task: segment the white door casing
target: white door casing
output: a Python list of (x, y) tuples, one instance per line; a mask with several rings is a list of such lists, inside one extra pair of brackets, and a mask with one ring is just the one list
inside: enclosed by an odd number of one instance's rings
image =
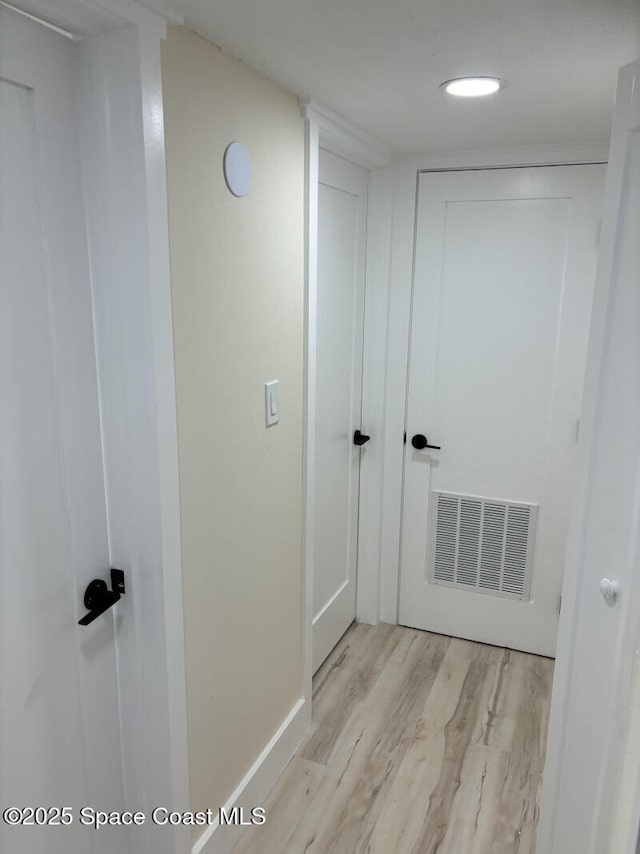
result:
[(0, 6), (0, 171), (2, 210), (0, 240), (1, 298), (2, 500), (2, 802), (4, 806), (70, 806), (75, 810), (75, 823), (68, 828), (0, 827), (4, 849), (17, 853), (131, 851), (128, 828), (93, 834), (77, 820), (81, 806), (118, 810), (125, 809), (114, 617), (110, 612), (85, 628), (78, 625), (85, 588), (94, 577), (108, 578), (109, 553), (90, 279), (75, 111), (73, 65), (77, 48), (70, 40)]
[[(612, 807), (617, 797), (626, 731), (630, 717), (630, 692), (640, 624), (640, 577), (637, 570), (640, 559), (640, 385), (637, 378), (640, 361), (640, 242), (640, 61), (620, 70), (606, 187), (582, 419), (578, 488), (568, 550), (539, 829), (538, 854), (563, 854), (568, 851), (595, 854), (607, 851), (612, 825)], [(625, 848), (615, 848), (616, 854), (634, 854), (640, 807), (638, 803), (627, 817), (629, 827), (615, 829)], [(600, 589), (603, 577), (616, 581), (620, 592), (612, 606), (606, 602)]]
[[(409, 625), (548, 655), (554, 655), (568, 514), (589, 323), (603, 169), (601, 165), (421, 173), (419, 179), (407, 425), (399, 622)], [(414, 449), (413, 435), (422, 434), (443, 450)]]
[(341, 158), (320, 149), (318, 192), (318, 257), (317, 280), (315, 467), (314, 488), (313, 665), (314, 672), (355, 618), (360, 456), (366, 453), (366, 444), (361, 449), (352, 442), (356, 428), (366, 434), (366, 425), (361, 425), (362, 370), (367, 193), (367, 171)]

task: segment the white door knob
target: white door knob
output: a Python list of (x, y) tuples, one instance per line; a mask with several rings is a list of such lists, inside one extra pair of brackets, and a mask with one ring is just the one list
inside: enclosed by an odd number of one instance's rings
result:
[(617, 581), (604, 577), (600, 583), (600, 590), (605, 601), (609, 606), (613, 606), (616, 604), (620, 591), (619, 585)]

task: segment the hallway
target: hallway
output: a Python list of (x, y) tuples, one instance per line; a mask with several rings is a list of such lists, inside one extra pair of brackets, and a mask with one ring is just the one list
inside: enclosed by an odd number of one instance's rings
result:
[(314, 678), (313, 727), (265, 803), (267, 820), (264, 826), (249, 829), (234, 850), (234, 854), (351, 854), (356, 851), (371, 854), (533, 854), (553, 670), (550, 659), (386, 624), (375, 626), (353, 624)]

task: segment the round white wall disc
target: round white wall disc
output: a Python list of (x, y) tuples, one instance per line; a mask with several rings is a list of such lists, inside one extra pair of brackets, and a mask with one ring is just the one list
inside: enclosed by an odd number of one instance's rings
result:
[(248, 191), (251, 183), (252, 171), (251, 160), (247, 150), (240, 142), (232, 142), (227, 146), (224, 156), (224, 175), (227, 186), (231, 193), (238, 197), (244, 196)]

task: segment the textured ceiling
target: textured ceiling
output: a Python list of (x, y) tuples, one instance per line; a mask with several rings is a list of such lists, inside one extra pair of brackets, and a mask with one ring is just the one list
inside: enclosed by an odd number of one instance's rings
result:
[[(640, 57), (640, 0), (389, 0), (171, 0), (189, 26), (294, 93), (315, 98), (367, 129), (396, 152), (437, 151), (602, 140), (608, 138), (617, 67)], [(437, 88), (442, 81), (471, 73), (507, 78), (508, 86), (492, 98), (476, 100), (452, 99)]]

